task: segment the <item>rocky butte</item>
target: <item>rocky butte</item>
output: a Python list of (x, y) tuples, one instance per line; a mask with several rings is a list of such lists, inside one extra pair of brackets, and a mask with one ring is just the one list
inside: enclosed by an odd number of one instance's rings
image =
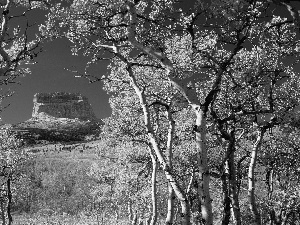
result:
[(33, 105), (32, 117), (28, 120), (14, 125), (15, 130), (21, 134), (26, 133), (29, 138), (31, 138), (30, 142), (33, 143), (39, 140), (44, 140), (52, 142), (63, 141), (83, 141), (87, 136), (92, 135), (97, 136), (100, 132), (100, 126), (102, 123), (95, 115), (91, 106), (89, 103), (87, 98), (78, 93), (54, 92), (56, 93), (36, 93), (33, 99), (34, 107)]
[(97, 119), (95, 115), (90, 104), (89, 103), (87, 98), (78, 93), (77, 94), (71, 93), (59, 92), (54, 93), (35, 93), (33, 100), (34, 105), (32, 114), (32, 118), (44, 118), (45, 114), (52, 117), (61, 118), (78, 119), (87, 121), (88, 120), (92, 121)]

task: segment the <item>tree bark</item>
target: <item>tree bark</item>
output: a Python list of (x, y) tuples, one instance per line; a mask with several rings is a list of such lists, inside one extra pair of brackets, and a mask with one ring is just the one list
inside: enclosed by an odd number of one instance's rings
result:
[(255, 168), (257, 160), (257, 156), (259, 149), (261, 145), (262, 140), (264, 133), (264, 132), (261, 128), (258, 132), (257, 130), (257, 136), (256, 141), (253, 146), (251, 156), (251, 160), (249, 165), (248, 176), (248, 197), (249, 205), (254, 221), (253, 221), (255, 225), (261, 225), (261, 217), (256, 204), (255, 197), (255, 176), (254, 171), (255, 173)]
[(144, 116), (144, 122), (149, 141), (159, 162), (161, 165), (167, 180), (172, 187), (177, 198), (180, 202), (181, 206), (181, 215), (182, 213), (181, 220), (182, 218), (181, 225), (190, 225), (190, 211), (188, 202), (185, 193), (181, 189), (178, 182), (173, 174), (172, 170), (169, 166), (160, 148), (151, 123), (150, 116), (149, 106), (148, 106), (144, 92), (140, 89), (133, 73), (131, 64), (121, 55), (117, 54), (123, 62), (127, 63), (128, 67), (127, 68), (132, 87), (133, 87), (139, 99), (141, 108), (142, 108)]
[(12, 200), (11, 185), (11, 181), (10, 176), (7, 180), (7, 196), (8, 200), (7, 207), (8, 225), (11, 225), (13, 221), (13, 219), (11, 213)]
[(157, 188), (156, 184), (157, 170), (157, 165), (156, 158), (150, 146), (149, 148), (150, 154), (152, 162), (152, 175), (151, 179), (152, 189), (152, 214), (151, 219), (149, 225), (155, 225), (157, 221)]
[[(161, 164), (165, 175), (168, 181), (171, 185), (177, 198), (180, 202), (181, 206), (181, 217), (182, 219), (181, 224), (184, 225), (190, 225), (190, 211), (188, 202), (185, 194), (181, 189), (179, 186), (178, 182), (175, 178), (165, 159), (153, 133), (152, 129), (150, 124), (146, 125), (149, 139), (150, 143), (151, 143), (160, 163)], [(146, 107), (146, 105), (143, 106)], [(146, 115), (148, 115), (147, 112)]]
[(211, 202), (212, 202), (209, 191), (210, 176), (209, 171), (207, 156), (206, 132), (206, 120), (203, 111), (199, 105), (198, 107), (194, 107), (194, 111), (196, 115), (196, 125), (195, 129), (196, 135), (196, 143), (198, 148), (197, 157), (198, 166), (199, 172), (199, 178), (198, 193), (200, 198), (202, 219), (205, 225), (212, 225), (213, 223), (212, 205)]
[[(205, 97), (205, 101), (202, 105), (204, 109), (201, 108), (196, 88), (191, 88), (187, 85), (191, 82), (193, 83), (200, 76), (196, 73), (183, 79), (178, 76), (171, 60), (163, 53), (154, 49), (154, 48), (146, 46), (139, 42), (136, 37), (136, 25), (138, 24), (136, 8), (134, 3), (127, 1), (128, 17), (130, 22), (127, 27), (127, 37), (132, 46), (140, 50), (144, 53), (158, 61), (165, 70), (169, 81), (180, 93), (187, 101), (189, 105), (193, 107), (197, 118), (195, 125), (196, 137), (196, 141), (198, 148), (198, 153), (199, 183), (198, 192), (200, 196), (201, 208), (202, 217), (206, 225), (209, 225), (213, 223), (213, 218), (211, 200), (209, 190), (209, 183), (210, 179), (207, 161), (206, 132), (205, 115), (208, 107), (216, 96), (219, 91), (219, 87), (221, 83), (223, 73), (226, 71), (228, 66), (230, 66), (232, 60), (242, 47), (242, 45), (246, 39), (246, 36), (237, 39), (235, 46), (229, 56), (222, 64), (218, 62), (218, 70), (215, 76), (215, 80), (209, 92)], [(188, 30), (193, 40), (194, 34), (193, 29)], [(240, 30), (238, 33), (237, 38), (244, 31)], [(194, 24), (189, 24), (192, 28)], [(176, 195), (176, 190), (173, 188)], [(194, 40), (191, 42), (195, 43)]]
[(222, 185), (223, 199), (223, 212), (222, 221), (222, 225), (229, 225), (230, 221), (231, 213), (231, 200), (229, 195), (228, 182), (228, 175), (226, 171), (225, 173), (225, 168), (223, 164), (222, 169), (223, 172), (221, 176)]
[(273, 164), (271, 167), (267, 169), (266, 174), (266, 182), (268, 189), (268, 200), (271, 200), (272, 199), (273, 189)]
[(136, 211), (133, 216), (133, 218), (131, 222), (131, 225), (137, 225), (138, 220), (137, 213)]
[[(193, 107), (197, 118), (195, 125), (196, 137), (196, 141), (198, 148), (198, 153), (199, 183), (198, 193), (199, 193), (201, 200), (201, 209), (202, 217), (205, 222), (205, 225), (211, 225), (213, 222), (211, 200), (209, 192), (209, 181), (210, 179), (207, 161), (206, 132), (206, 126), (204, 113), (200, 106), (198, 96), (195, 89), (191, 89), (186, 85), (198, 74), (195, 74), (187, 79), (180, 79), (177, 75), (173, 66), (173, 63), (169, 60), (167, 56), (158, 51), (156, 51), (150, 47), (145, 46), (136, 40), (136, 33), (137, 15), (134, 3), (127, 2), (130, 22), (127, 28), (128, 41), (135, 47), (154, 59), (158, 60), (164, 68), (166, 70), (169, 81), (184, 97), (188, 102), (189, 105)], [(187, 223), (190, 224), (190, 216), (189, 207), (186, 196), (184, 194), (179, 188), (177, 183), (175, 183), (175, 179), (169, 171), (168, 165), (165, 166), (164, 160), (158, 155), (161, 155), (160, 150), (154, 147), (159, 160), (162, 164), (167, 177), (177, 197), (181, 203), (182, 209), (182, 216)], [(224, 68), (222, 68), (216, 76), (216, 80), (212, 88), (212, 93), (214, 93), (220, 83)], [(154, 136), (148, 128), (148, 135), (151, 142), (156, 145)], [(228, 64), (236, 53), (238, 48), (235, 48), (234, 53), (228, 58)], [(242, 41), (237, 44), (241, 46)], [(209, 102), (206, 102), (206, 107)]]
[(232, 208), (234, 217), (234, 223), (237, 225), (241, 225), (241, 216), (240, 212), (239, 199), (237, 187), (237, 182), (236, 169), (234, 161), (235, 157), (235, 143), (234, 134), (231, 134), (232, 137), (231, 138), (228, 148), (227, 152), (228, 158), (228, 166), (229, 172), (228, 176), (229, 180), (229, 190), (231, 201)]
[(175, 196), (174, 191), (171, 185), (169, 183), (168, 185), (168, 199), (167, 214), (165, 224), (168, 225), (172, 225), (174, 220), (174, 204)]
[(6, 221), (5, 212), (4, 202), (2, 198), (1, 200), (1, 204), (0, 202), (1, 206), (1, 211), (2, 225), (6, 225)]
[(131, 201), (128, 201), (128, 207), (127, 205), (128, 209), (127, 208), (128, 212), (128, 218), (130, 222), (133, 220), (134, 215), (133, 214), (132, 205)]
[[(168, 112), (166, 112), (169, 123), (168, 133), (167, 146), (167, 162), (170, 169), (172, 169), (173, 148), (172, 147), (173, 143), (173, 139), (175, 126), (175, 122), (172, 117), (169, 106), (167, 111)], [(168, 183), (168, 199), (167, 214), (165, 222), (166, 225), (172, 225), (174, 220), (174, 204), (175, 196), (174, 191), (170, 183)]]

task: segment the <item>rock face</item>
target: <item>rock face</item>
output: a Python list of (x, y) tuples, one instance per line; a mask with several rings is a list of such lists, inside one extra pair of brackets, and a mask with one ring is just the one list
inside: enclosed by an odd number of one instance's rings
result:
[(87, 121), (88, 120), (92, 121), (97, 119), (93, 111), (91, 106), (88, 101), (88, 99), (80, 94), (67, 93), (63, 92), (57, 92), (55, 93), (38, 93), (34, 95), (33, 101), (34, 105), (32, 115), (33, 118), (38, 119), (43, 119), (48, 116), (59, 118), (79, 119)]

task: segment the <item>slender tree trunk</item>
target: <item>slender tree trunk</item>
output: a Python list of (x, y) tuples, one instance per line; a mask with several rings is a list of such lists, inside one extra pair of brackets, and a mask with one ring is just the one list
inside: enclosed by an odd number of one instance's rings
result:
[[(167, 162), (170, 169), (172, 169), (173, 148), (172, 147), (173, 143), (173, 139), (175, 126), (175, 122), (172, 117), (170, 110), (170, 108), (168, 108), (167, 112), (166, 112), (169, 123), (168, 133), (167, 146)], [(174, 220), (174, 206), (175, 194), (173, 189), (170, 183), (168, 183), (168, 198), (167, 215), (165, 223), (167, 225), (172, 225)]]
[(11, 181), (10, 176), (7, 180), (7, 195), (8, 199), (7, 208), (8, 224), (9, 225), (11, 225), (13, 221), (13, 219), (11, 213), (12, 200), (11, 185)]
[(185, 194), (181, 189), (179, 186), (178, 182), (175, 178), (173, 174), (171, 169), (168, 166), (164, 158), (155, 138), (152, 132), (148, 132), (148, 136), (151, 143), (155, 151), (159, 161), (162, 166), (163, 170), (168, 181), (171, 185), (177, 198), (180, 202), (181, 206), (181, 220), (182, 218), (181, 224), (184, 225), (190, 225), (190, 211), (188, 202)]
[(243, 177), (242, 174), (241, 169), (242, 163), (247, 157), (248, 159), (248, 154), (244, 156), (240, 159), (239, 160), (237, 163), (237, 191), (239, 196), (241, 185), (241, 181)]
[[(198, 154), (197, 154), (199, 174), (199, 182), (198, 193), (201, 199), (201, 212), (203, 221), (205, 221), (205, 225), (212, 225), (213, 219), (211, 200), (209, 190), (209, 183), (210, 179), (209, 170), (207, 162), (206, 131), (205, 117), (200, 105), (196, 90), (194, 89), (190, 89), (187, 85), (190, 79), (184, 80), (178, 78), (172, 63), (166, 56), (159, 51), (156, 51), (150, 47), (145, 46), (137, 41), (136, 36), (137, 13), (135, 8), (135, 4), (128, 2), (127, 5), (128, 13), (130, 22), (127, 28), (128, 41), (135, 47), (151, 57), (159, 61), (166, 71), (168, 75), (169, 81), (184, 97), (193, 108), (197, 118), (195, 126), (196, 137), (196, 141), (198, 148)], [(162, 165), (165, 172), (165, 174), (182, 206), (182, 212), (183, 224), (190, 224), (190, 217), (189, 206), (185, 195), (179, 187), (171, 172), (170, 168), (166, 164), (161, 156), (160, 149), (154, 146), (154, 149), (157, 153), (158, 159)], [(211, 94), (205, 104), (209, 104), (215, 92), (220, 84), (223, 72), (227, 69), (222, 68), (216, 76), (216, 80), (210, 93)], [(235, 50), (229, 58), (227, 62), (228, 66), (231, 60), (236, 53), (238, 48), (240, 47), (244, 40), (242, 39), (236, 46)], [(155, 145), (157, 145), (151, 131), (148, 126), (147, 130), (150, 141)], [(146, 102), (142, 103), (141, 98), (140, 99), (141, 105), (146, 105)], [(116, 51), (116, 47), (114, 46), (113, 50)], [(144, 111), (144, 115), (146, 115), (145, 110)], [(147, 122), (145, 122), (146, 126), (147, 128)]]
[(272, 199), (273, 189), (273, 165), (272, 167), (267, 169), (266, 174), (266, 183), (268, 187), (268, 200), (271, 200)]
[(6, 221), (5, 212), (4, 202), (2, 198), (1, 200), (1, 211), (2, 225), (6, 225)]
[(203, 111), (200, 106), (194, 108), (196, 116), (196, 125), (195, 129), (196, 135), (196, 141), (198, 149), (197, 157), (198, 163), (199, 174), (199, 178), (198, 193), (200, 198), (201, 204), (201, 211), (202, 219), (205, 225), (213, 225), (212, 202), (209, 190), (210, 177), (208, 164), (207, 157), (206, 131), (206, 120)]
[[(272, 200), (273, 188), (273, 164), (267, 169), (266, 174), (266, 182), (268, 189), (268, 200), (270, 201)], [(280, 222), (277, 221), (277, 218), (276, 213), (274, 208), (271, 208), (269, 212), (270, 224), (271, 225), (280, 225)]]
[(261, 128), (257, 133), (257, 138), (255, 143), (253, 146), (251, 156), (251, 160), (249, 165), (248, 176), (248, 199), (251, 212), (254, 220), (254, 224), (257, 225), (261, 225), (261, 219), (260, 214), (257, 207), (255, 199), (255, 175), (254, 173), (257, 160), (257, 156), (259, 149), (261, 145), (262, 140), (264, 133), (264, 132)]
[(137, 213), (136, 211), (133, 216), (133, 218), (131, 222), (131, 225), (137, 225), (138, 220)]
[(194, 181), (195, 173), (195, 169), (193, 168), (189, 182), (187, 187), (186, 194), (189, 195), (192, 188), (193, 183)]
[[(205, 117), (200, 105), (196, 89), (194, 88), (190, 89), (187, 84), (192, 80), (190, 76), (188, 79), (180, 79), (177, 73), (171, 60), (164, 54), (160, 51), (157, 51), (153, 48), (144, 45), (137, 40), (136, 35), (136, 26), (138, 23), (137, 12), (134, 3), (128, 1), (127, 6), (130, 24), (127, 27), (127, 34), (128, 40), (133, 46), (149, 56), (157, 60), (162, 66), (166, 70), (170, 84), (172, 84), (184, 97), (193, 108), (195, 112), (197, 119), (195, 126), (196, 136), (196, 141), (198, 148), (198, 157), (197, 155), (199, 171), (199, 185), (198, 192), (200, 197), (202, 218), (205, 222), (206, 225), (211, 225), (213, 222), (212, 205), (209, 190), (209, 180), (210, 182), (209, 168), (207, 162), (206, 132)], [(218, 91), (222, 78), (223, 73), (224, 73), (234, 57), (239, 51), (246, 39), (241, 37), (237, 42), (232, 52), (222, 65), (216, 75), (216, 78), (212, 87), (208, 95), (206, 96), (205, 101), (204, 108), (207, 108)], [(186, 198), (181, 200), (182, 207), (187, 207)], [(193, 40), (194, 33), (193, 28), (190, 32)], [(175, 186), (172, 185), (174, 192), (178, 196), (175, 189)], [(112, 50), (116, 51), (116, 47), (114, 45)], [(192, 75), (198, 77), (197, 72)], [(194, 47), (195, 41), (192, 40)]]
[[(186, 196), (187, 195), (189, 200), (189, 204), (191, 207), (191, 212), (197, 212), (200, 214), (196, 215), (195, 215), (191, 218), (192, 224), (201, 224), (201, 210), (200, 199), (198, 195), (197, 196), (193, 196), (190, 194), (193, 187), (197, 186), (196, 183), (198, 183), (196, 179), (195, 181), (195, 168), (193, 168), (188, 185), (186, 192)], [(192, 206), (194, 206), (193, 210), (192, 207)]]
[[(188, 198), (190, 207), (194, 206), (193, 205), (193, 202), (194, 200), (191, 195), (190, 192), (191, 192), (195, 177), (195, 168), (193, 168), (189, 182), (186, 190), (186, 194)], [(192, 223), (195, 223), (195, 217), (194, 217), (190, 219), (194, 222)], [(193, 212), (192, 208), (191, 211), (192, 212)]]
[(235, 134), (231, 135), (233, 139), (230, 142), (228, 148), (228, 161), (229, 177), (228, 175), (229, 181), (229, 190), (231, 201), (232, 208), (234, 217), (234, 221), (236, 225), (241, 225), (241, 216), (240, 212), (239, 199), (237, 187), (237, 182), (236, 169), (234, 161), (235, 157), (235, 151), (234, 146), (235, 144), (234, 135)]
[(151, 219), (153, 218), (149, 217), (145, 219), (145, 225), (150, 225), (151, 221)]
[(173, 174), (172, 170), (169, 166), (159, 146), (154, 133), (153, 127), (150, 120), (150, 113), (149, 109), (144, 92), (140, 90), (133, 72), (131, 67), (127, 60), (121, 55), (117, 55), (128, 65), (127, 71), (128, 69), (129, 76), (131, 80), (131, 84), (135, 91), (139, 99), (141, 107), (143, 111), (144, 117), (144, 121), (149, 141), (151, 144), (155, 154), (158, 160), (161, 165), (167, 180), (172, 187), (177, 198), (180, 202), (181, 206), (182, 222), (181, 220), (182, 225), (190, 225), (190, 211), (188, 202), (185, 193), (181, 189), (178, 182)]
[(174, 206), (175, 194), (173, 189), (171, 185), (169, 183), (168, 185), (168, 200), (167, 215), (165, 223), (167, 225), (172, 225), (174, 220)]
[(225, 167), (223, 166), (221, 167), (223, 168), (222, 170), (223, 172), (221, 176), (222, 185), (223, 199), (223, 212), (222, 221), (222, 225), (229, 225), (230, 221), (231, 213), (231, 200), (229, 195), (228, 180), (228, 171), (225, 171)]
[(157, 221), (157, 188), (156, 184), (157, 170), (157, 165), (156, 158), (153, 152), (152, 151), (151, 147), (149, 147), (150, 154), (152, 162), (152, 175), (151, 179), (152, 189), (152, 214), (151, 219), (149, 225), (155, 225)]
[(131, 201), (128, 201), (128, 206), (127, 204), (128, 210), (127, 208), (128, 212), (128, 218), (130, 222), (133, 220), (134, 215), (133, 214), (132, 205)]

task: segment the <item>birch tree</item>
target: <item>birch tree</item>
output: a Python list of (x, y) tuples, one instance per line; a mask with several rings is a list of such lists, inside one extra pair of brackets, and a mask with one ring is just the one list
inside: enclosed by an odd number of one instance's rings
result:
[[(266, 20), (260, 19), (269, 13), (269, 5), (262, 2), (250, 1), (214, 1), (207, 4), (200, 1), (193, 2), (195, 7), (189, 10), (174, 1), (78, 1), (73, 2), (70, 7), (62, 7), (58, 5), (52, 9), (52, 13), (48, 17), (48, 25), (43, 27), (45, 33), (52, 30), (58, 25), (66, 27), (67, 31), (62, 34), (75, 44), (72, 49), (73, 54), (83, 53), (91, 58), (91, 62), (88, 67), (102, 60), (120, 60), (125, 65), (127, 81), (134, 90), (139, 99), (139, 103), (144, 115), (144, 122), (148, 138), (160, 163), (164, 170), (166, 176), (182, 205), (182, 212), (184, 216), (183, 224), (190, 224), (189, 208), (186, 196), (180, 188), (159, 146), (151, 121), (151, 113), (144, 91), (141, 87), (140, 78), (135, 72), (135, 68), (148, 66), (160, 70), (161, 80), (153, 76), (152, 80), (157, 86), (162, 85), (162, 81), (169, 83), (181, 96), (185, 101), (186, 106), (190, 107), (194, 112), (195, 120), (192, 124), (196, 137), (195, 141), (198, 151), (197, 157), (198, 165), (198, 194), (200, 199), (202, 218), (205, 224), (213, 224), (213, 219), (211, 201), (209, 190), (210, 172), (208, 165), (207, 142), (206, 137), (207, 131), (206, 124), (209, 107), (218, 96), (224, 76), (228, 76), (234, 84), (235, 79), (231, 77), (230, 70), (241, 60), (247, 60), (247, 57), (240, 57), (240, 52), (246, 52), (247, 47), (265, 49), (264, 43), (260, 42), (260, 32), (255, 32), (261, 23), (266, 29), (270, 29)], [(252, 86), (251, 79), (257, 79), (256, 75), (261, 75), (260, 71), (249, 73), (246, 65), (246, 72), (242, 69), (239, 79), (246, 79), (245, 84)], [(276, 27), (285, 24), (293, 24), (293, 19), (292, 23), (287, 21), (279, 21), (272, 23), (271, 27)], [(251, 115), (252, 106), (246, 99), (246, 110), (242, 114)], [(146, 64), (140, 65), (136, 60), (144, 57)], [(94, 78), (87, 72), (81, 76), (91, 79)], [(102, 80), (98, 76), (94, 80)], [(261, 105), (266, 104), (264, 99)], [(261, 66), (255, 69), (260, 70)], [(242, 86), (247, 91), (247, 87)], [(255, 60), (260, 61), (257, 57)]]
[[(158, 216), (158, 212), (157, 177), (158, 169), (157, 160), (152, 148), (146, 137), (146, 133), (144, 132), (140, 110), (136, 107), (135, 96), (131, 96), (129, 90), (125, 90), (121, 88), (118, 92), (118, 95), (110, 98), (110, 100), (112, 111), (112, 116), (104, 120), (105, 124), (103, 128), (102, 139), (106, 139), (111, 140), (112, 143), (115, 143), (114, 146), (124, 145), (124, 143), (132, 143), (133, 145), (140, 146), (140, 148), (147, 148), (151, 159), (151, 163), (149, 163), (149, 157), (145, 157), (145, 159), (143, 162), (142, 169), (137, 173), (141, 175), (138, 179), (142, 179), (143, 174), (147, 174), (150, 169), (152, 169), (151, 178), (151, 184), (152, 214), (149, 219), (150, 219), (150, 224), (155, 224), (157, 220)], [(131, 152), (132, 156), (132, 162), (133, 164), (136, 160), (133, 152)], [(115, 85), (109, 82), (108, 81), (107, 86)], [(150, 177), (147, 175), (145, 175), (145, 177)], [(115, 84), (118, 82), (114, 81)]]
[(299, 193), (295, 190), (299, 187), (298, 180), (298, 148), (299, 144), (298, 135), (299, 130), (291, 127), (283, 126), (281, 127), (276, 127), (266, 134), (263, 142), (259, 159), (259, 163), (266, 167), (264, 181), (266, 185), (265, 205), (263, 203), (262, 223), (270, 222), (275, 224), (294, 223), (300, 219), (295, 216), (299, 208), (299, 202), (297, 197)]
[[(270, 129), (276, 125), (289, 124), (296, 108), (299, 104), (299, 75), (293, 67), (299, 56), (298, 46), (300, 41), (296, 38), (293, 25), (289, 24), (286, 19), (276, 17), (269, 23), (261, 27), (256, 27), (256, 31), (261, 30), (260, 39), (256, 46), (250, 51), (243, 49), (237, 55), (235, 64), (228, 73), (229, 77), (225, 76), (221, 88), (220, 94), (215, 100), (212, 105), (211, 113), (217, 125), (222, 137), (230, 143), (234, 143), (234, 136), (229, 133), (226, 129), (233, 132), (238, 128), (243, 130), (248, 133), (252, 133), (254, 141), (251, 152), (250, 162), (248, 170), (248, 185), (249, 206), (256, 224), (261, 224), (261, 218), (255, 198), (255, 177), (254, 173), (260, 148), (267, 129)], [(230, 159), (230, 155), (233, 156), (234, 150), (226, 154), (225, 160)], [(288, 58), (293, 55), (293, 59), (286, 63), (284, 60)]]
[[(171, 110), (174, 110), (171, 99), (175, 96), (170, 95), (168, 91), (168, 83), (161, 87), (156, 87), (151, 79), (157, 75), (150, 69), (135, 69), (135, 72), (131, 71), (131, 76), (136, 79), (135, 84), (136, 85), (134, 90), (128, 84), (125, 89), (123, 80), (126, 80), (126, 70), (124, 66), (129, 65), (119, 62), (117, 70), (113, 70), (113, 74), (107, 80), (107, 86), (111, 86), (114, 81), (116, 87), (120, 96), (124, 96), (133, 91), (140, 94), (140, 103), (141, 101), (141, 96), (144, 107), (144, 111), (142, 111), (137, 108), (135, 113), (133, 105), (136, 105), (136, 97), (130, 95), (130, 103), (127, 107), (130, 113), (126, 115), (124, 109), (120, 111), (119, 117), (124, 119), (138, 122), (138, 118), (146, 117), (148, 126), (146, 131), (138, 129), (141, 125), (134, 127), (131, 131), (127, 132), (127, 136), (131, 137), (130, 141), (136, 141), (145, 143), (149, 145), (150, 144), (146, 137), (150, 129), (151, 129), (156, 140), (150, 139), (155, 143), (148, 147), (152, 148), (154, 144), (158, 149), (159, 147), (160, 156), (167, 166), (172, 170), (173, 140), (175, 128), (175, 121), (173, 120)], [(174, 197), (173, 188), (169, 187), (168, 210), (166, 221), (167, 225), (173, 223), (174, 217)], [(176, 181), (177, 189), (179, 186), (178, 180)], [(174, 170), (171, 176), (174, 177)], [(136, 77), (136, 73), (141, 76)], [(136, 89), (144, 91), (140, 91), (136, 92)], [(145, 114), (145, 109), (149, 112)], [(117, 107), (120, 108), (120, 102)], [(115, 89), (110, 89), (111, 90), (117, 90)]]

